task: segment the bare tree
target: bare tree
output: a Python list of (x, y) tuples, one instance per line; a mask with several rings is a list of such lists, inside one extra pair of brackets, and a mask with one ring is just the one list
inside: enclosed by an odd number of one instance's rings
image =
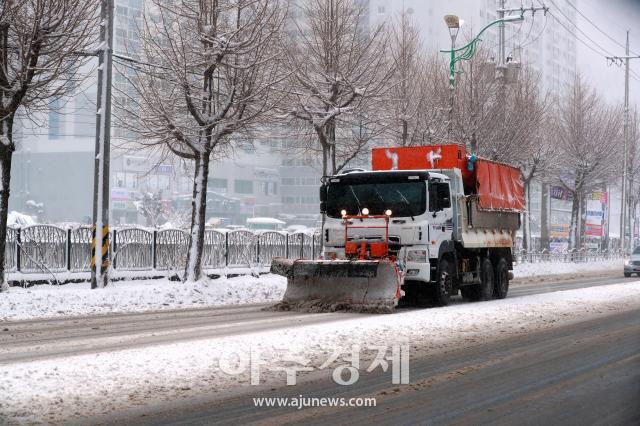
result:
[(496, 145), (493, 151), (493, 158), (519, 166), (522, 172), (523, 187), (526, 201), (526, 209), (523, 219), (523, 249), (531, 249), (531, 188), (532, 182), (550, 172), (556, 163), (557, 158), (555, 145), (546, 125), (547, 114), (550, 105), (549, 96), (541, 93), (538, 75), (529, 67), (524, 67), (518, 80), (510, 85), (506, 90), (505, 123), (497, 128)]
[(390, 30), (389, 56), (394, 70), (389, 81), (390, 89), (381, 109), (388, 114), (389, 128), (389, 133), (395, 145), (408, 146), (421, 143), (426, 130), (422, 127), (427, 123), (423, 114), (428, 114), (429, 86), (426, 80), (439, 74), (427, 74), (428, 69), (423, 47), (420, 39), (418, 27), (404, 9), (396, 18)]
[(166, 213), (163, 200), (160, 192), (151, 193), (149, 192), (145, 192), (140, 199), (135, 202), (136, 209), (146, 220), (146, 226), (158, 227), (161, 220), (165, 217)]
[(600, 188), (610, 181), (618, 168), (620, 133), (620, 119), (619, 108), (607, 106), (599, 97), (595, 90), (588, 85), (580, 75), (576, 75), (573, 85), (565, 96), (559, 101), (554, 114), (554, 133), (563, 164), (557, 170), (556, 179), (573, 197), (569, 242), (569, 249), (580, 248), (581, 227), (579, 221), (587, 193)]
[(12, 156), (16, 148), (13, 132), (18, 113), (27, 117), (39, 110), (47, 109), (51, 100), (70, 93), (84, 77), (80, 72), (90, 56), (85, 56), (95, 44), (98, 26), (97, 1), (92, 0), (81, 2), (74, 0), (3, 0), (0, 4), (0, 161), (1, 175), (0, 198), (0, 284), (5, 282), (4, 260), (7, 229), (7, 214), (10, 188)]
[(309, 143), (312, 149), (318, 145), (322, 153), (322, 176), (336, 173), (337, 165), (340, 118), (346, 114), (362, 115), (363, 101), (378, 97), (386, 91), (390, 68), (386, 63), (387, 38), (381, 25), (370, 29), (363, 2), (355, 0), (303, 0), (294, 6), (292, 17), (288, 23), (290, 30), (285, 42), (284, 64), (287, 74), (285, 86), (289, 96), (283, 104), (282, 108), (287, 116), (293, 119), (292, 125), (304, 129), (312, 128), (317, 137)]
[(228, 155), (233, 137), (253, 126), (260, 126), (266, 114), (277, 101), (272, 90), (279, 78), (277, 45), (284, 14), (278, 2), (263, 0), (182, 0), (170, 3), (163, 0), (152, 0), (152, 6), (146, 11), (141, 32), (140, 60), (136, 63), (129, 81), (134, 88), (133, 94), (122, 90), (116, 104), (123, 112), (119, 123), (135, 133), (143, 146), (172, 154), (195, 163), (191, 226), (185, 280), (196, 281), (201, 277), (206, 211), (207, 185), (211, 160)]
[[(364, 110), (357, 114), (346, 113), (339, 121), (340, 125), (337, 130), (336, 145), (336, 155), (337, 159), (334, 173), (338, 173), (352, 166), (364, 165), (368, 162), (372, 143), (384, 140), (389, 124), (381, 120), (378, 113), (381, 109), (377, 102), (365, 102)], [(367, 113), (367, 111), (376, 110), (373, 112)]]
[[(498, 84), (492, 71), (494, 65), (490, 59), (490, 52), (480, 47), (473, 58), (460, 64), (460, 72), (457, 76), (454, 106), (454, 115), (452, 124), (454, 141), (465, 144), (472, 152), (493, 158), (495, 153), (501, 152), (495, 148), (495, 133), (498, 126), (507, 120), (499, 120), (496, 113), (499, 106), (497, 102)], [(448, 101), (444, 97), (441, 101), (444, 108)]]

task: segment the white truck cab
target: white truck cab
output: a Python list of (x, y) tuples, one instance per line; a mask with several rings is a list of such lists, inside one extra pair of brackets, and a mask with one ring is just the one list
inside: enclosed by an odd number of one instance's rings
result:
[[(452, 239), (453, 223), (453, 214), (450, 178), (443, 173), (424, 171), (381, 171), (373, 172), (357, 171), (332, 177), (327, 181), (326, 210), (326, 219), (323, 231), (324, 258), (344, 258), (345, 235), (344, 215), (380, 215), (389, 214), (388, 240), (390, 253), (398, 259), (408, 278), (426, 283), (432, 281), (430, 259), (437, 259), (441, 244)], [(350, 232), (348, 241), (383, 241), (385, 237), (383, 228), (365, 228)]]

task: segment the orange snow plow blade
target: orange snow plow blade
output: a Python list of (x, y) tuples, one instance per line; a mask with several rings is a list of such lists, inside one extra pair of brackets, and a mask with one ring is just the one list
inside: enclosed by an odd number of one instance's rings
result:
[(292, 310), (312, 312), (353, 311), (358, 312), (389, 313), (394, 311), (400, 297), (400, 279), (395, 263), (387, 259), (369, 260), (293, 260), (281, 258), (274, 258), (270, 269), (272, 273), (287, 277), (287, 287), (282, 302), (275, 306), (275, 310)]

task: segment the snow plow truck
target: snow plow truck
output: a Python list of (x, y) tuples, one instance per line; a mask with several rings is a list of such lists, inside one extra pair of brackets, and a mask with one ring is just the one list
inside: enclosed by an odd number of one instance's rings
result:
[(401, 298), (412, 304), (443, 306), (449, 304), (451, 297), (459, 293), (467, 300), (476, 301), (506, 298), (513, 269), (512, 245), (525, 204), (520, 170), (512, 166), (469, 155), (463, 146), (451, 144), (438, 146), (379, 148), (372, 149), (372, 171), (351, 170), (326, 178), (320, 189), (320, 210), (326, 217), (321, 234), (323, 249), (321, 258), (312, 260), (275, 258), (270, 271), (287, 277), (287, 287), (283, 300), (277, 307), (281, 309), (320, 311), (346, 310), (368, 312), (393, 312)]

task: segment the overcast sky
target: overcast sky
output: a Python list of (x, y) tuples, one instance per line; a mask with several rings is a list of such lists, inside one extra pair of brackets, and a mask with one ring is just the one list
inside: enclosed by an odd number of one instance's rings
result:
[[(582, 16), (578, 16), (577, 26), (594, 41), (588, 40), (586, 36), (577, 32), (580, 39), (597, 51), (606, 50), (608, 55), (624, 55), (624, 46), (627, 28), (630, 32), (630, 48), (636, 53), (630, 53), (640, 56), (640, 0), (576, 0), (576, 5), (584, 15), (608, 35), (603, 34)], [(606, 61), (603, 57), (604, 53), (597, 54), (580, 42), (578, 42), (578, 68), (598, 89), (610, 102), (623, 101), (624, 91), (624, 67), (608, 66)], [(630, 101), (632, 106), (640, 102), (640, 59), (634, 59), (630, 61), (631, 69), (636, 75), (631, 74), (630, 83)], [(607, 35), (620, 43), (619, 45), (610, 40)], [(594, 46), (595, 42), (602, 47)]]

